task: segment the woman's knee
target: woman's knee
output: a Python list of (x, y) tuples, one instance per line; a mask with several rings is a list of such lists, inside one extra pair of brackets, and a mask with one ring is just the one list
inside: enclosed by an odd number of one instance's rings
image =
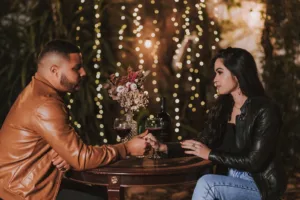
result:
[(209, 186), (215, 181), (216, 177), (217, 176), (212, 174), (208, 174), (203, 176), (199, 179), (198, 179), (196, 188), (197, 187), (202, 187), (204, 188), (205, 186)]

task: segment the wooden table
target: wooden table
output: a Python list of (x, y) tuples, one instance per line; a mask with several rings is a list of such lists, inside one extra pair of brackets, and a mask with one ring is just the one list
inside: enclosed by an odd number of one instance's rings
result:
[(197, 181), (201, 175), (211, 172), (212, 166), (211, 161), (203, 160), (197, 157), (182, 157), (180, 158), (165, 158), (156, 160), (145, 158), (131, 158), (124, 160), (117, 161), (117, 162), (107, 166), (83, 172), (69, 171), (66, 176), (70, 179), (79, 182), (92, 185), (99, 185), (107, 187), (108, 197), (109, 200), (118, 200), (123, 199), (123, 187), (138, 186), (148, 186), (167, 185), (188, 183)]

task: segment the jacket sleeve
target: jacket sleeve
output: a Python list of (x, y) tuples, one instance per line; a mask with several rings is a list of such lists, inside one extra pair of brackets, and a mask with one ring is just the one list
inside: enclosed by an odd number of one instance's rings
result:
[[(189, 155), (184, 153), (185, 149), (182, 148), (180, 142), (169, 142), (171, 143), (166, 143), (166, 144), (168, 148), (168, 157), (176, 157), (189, 156)], [(210, 137), (209, 133), (208, 128), (204, 128), (202, 132), (198, 133), (197, 138), (193, 139), (205, 144), (209, 146), (211, 146), (211, 143), (209, 141), (209, 137)]]
[(278, 138), (281, 125), (281, 119), (277, 108), (270, 105), (267, 107), (261, 108), (255, 120), (254, 119), (254, 124), (251, 139), (252, 137), (251, 145), (250, 149), (245, 152), (239, 154), (227, 153), (215, 150), (210, 151), (209, 160), (210, 160), (218, 164), (222, 164), (228, 167), (235, 168), (241, 170), (252, 172), (257, 172), (261, 171), (266, 164), (272, 153), (275, 153), (276, 149), (277, 138)]
[(33, 115), (36, 117), (35, 124), (37, 134), (40, 134), (60, 156), (64, 159), (76, 170), (84, 170), (94, 168), (101, 166), (106, 165), (114, 161), (119, 158), (126, 158), (126, 149), (124, 144), (110, 145), (95, 146), (91, 146), (84, 144), (75, 131), (69, 123), (68, 114), (64, 103), (57, 100), (46, 100), (46, 101), (36, 109), (36, 113)]

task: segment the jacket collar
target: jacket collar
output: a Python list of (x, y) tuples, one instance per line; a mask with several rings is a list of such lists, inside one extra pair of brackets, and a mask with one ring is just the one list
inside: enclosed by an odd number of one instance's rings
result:
[(249, 103), (250, 105), (251, 100), (252, 99), (248, 97), (240, 109), (241, 111), (241, 112), (238, 116), (239, 119), (241, 120), (245, 120), (245, 118), (247, 114), (247, 108)]
[(42, 83), (45, 87), (46, 91), (49, 95), (53, 95), (58, 96), (62, 99), (65, 94), (65, 93), (58, 91), (48, 80), (43, 77), (42, 77), (37, 71), (33, 77), (32, 76), (32, 81), (37, 82), (38, 82)]
[(251, 98), (248, 97), (240, 109), (241, 110), (241, 114), (246, 113), (246, 109), (248, 104), (251, 102)]

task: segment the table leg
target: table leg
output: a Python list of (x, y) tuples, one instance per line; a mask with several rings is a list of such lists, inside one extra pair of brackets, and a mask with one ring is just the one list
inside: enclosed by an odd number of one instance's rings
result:
[(121, 200), (125, 199), (123, 197), (123, 188), (120, 187), (120, 176), (108, 176), (108, 180), (109, 184), (107, 187), (108, 196), (108, 200)]

